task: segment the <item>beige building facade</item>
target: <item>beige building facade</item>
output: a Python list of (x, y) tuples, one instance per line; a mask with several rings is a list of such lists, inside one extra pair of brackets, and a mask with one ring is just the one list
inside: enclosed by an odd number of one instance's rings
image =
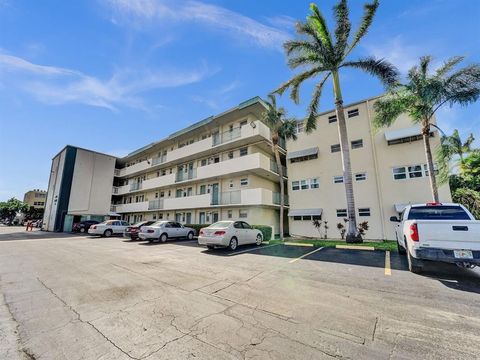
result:
[[(406, 115), (402, 115), (391, 127), (375, 130), (372, 125), (374, 103), (376, 98), (366, 100), (345, 106), (345, 110), (351, 157), (357, 222), (368, 221), (369, 229), (365, 234), (365, 239), (395, 239), (393, 224), (389, 220), (390, 216), (396, 215), (408, 204), (432, 201), (423, 142), (419, 126), (415, 126)], [(320, 231), (312, 225), (314, 220), (327, 221), (327, 238), (340, 238), (340, 232), (337, 228), (338, 223), (344, 224), (346, 216), (346, 200), (342, 172), (342, 164), (335, 111), (319, 114), (316, 130), (309, 134), (303, 131), (303, 123), (298, 124), (298, 140), (287, 142), (288, 191), (290, 203), (288, 216), (290, 234), (294, 236), (307, 237), (325, 236), (325, 230), (323, 224)], [(441, 185), (439, 189), (440, 200), (444, 202), (451, 201), (451, 195), (448, 185)], [(433, 148), (439, 146), (440, 140), (437, 130), (431, 132), (431, 144)]]
[(36, 189), (28, 191), (24, 195), (23, 203), (27, 203), (29, 207), (33, 207), (36, 209), (40, 209), (45, 207), (45, 206), (47, 191), (43, 190)]
[(112, 211), (121, 215), (123, 219), (131, 223), (144, 220), (173, 220), (185, 224), (208, 224), (221, 220), (243, 220), (253, 225), (270, 225), (273, 229), (273, 234), (277, 234), (279, 227), (279, 178), (271, 148), (270, 129), (260, 119), (266, 108), (262, 100), (256, 97), (218, 115), (205, 119), (162, 140), (142, 148), (117, 161), (114, 184), (112, 191)]

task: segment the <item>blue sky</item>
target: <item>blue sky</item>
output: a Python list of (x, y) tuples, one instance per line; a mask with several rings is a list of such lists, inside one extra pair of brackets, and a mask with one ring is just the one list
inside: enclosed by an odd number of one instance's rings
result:
[[(13, 196), (23, 199), (23, 192), (33, 188), (46, 188), (52, 158), (66, 143), (120, 156), (199, 120), (220, 112), (256, 95), (264, 96), (293, 74), (286, 65), (281, 43), (294, 36), (294, 21), (305, 18), (310, 1), (290, 0), (281, 1), (267, 0), (224, 1), (204, 0), (111, 0), (57, 1), (0, 0), (0, 201)], [(452, 55), (466, 55), (465, 63), (480, 62), (479, 26), (480, 2), (472, 0), (411, 0), (407, 1), (383, 0), (369, 35), (352, 56), (373, 55), (391, 60), (404, 73), (423, 54), (432, 54), (438, 63)], [(480, 138), (480, 102), (466, 108), (445, 108), (437, 115), (440, 125), (447, 133), (458, 127), (463, 135), (472, 132)], [(345, 103), (381, 94), (382, 88), (377, 80), (355, 70), (341, 74)], [(292, 116), (304, 116), (313, 81), (302, 88), (300, 105), (293, 105), (286, 95), (281, 101)], [(350, 0), (351, 16), (357, 26), (364, 1)], [(321, 111), (334, 107), (329, 85), (319, 106)], [(334, 1), (321, 0), (316, 3), (330, 17)]]

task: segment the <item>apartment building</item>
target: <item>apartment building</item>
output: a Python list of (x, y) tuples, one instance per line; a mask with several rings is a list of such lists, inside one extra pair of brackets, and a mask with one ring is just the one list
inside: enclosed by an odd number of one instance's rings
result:
[(173, 134), (164, 139), (144, 147), (117, 161), (117, 165), (112, 193), (112, 211), (121, 215), (123, 219), (131, 223), (143, 220), (173, 220), (186, 224), (190, 223), (209, 224), (220, 220), (241, 219), (253, 224), (270, 225), (278, 234), (279, 178), (271, 149), (270, 130), (260, 119), (266, 107), (261, 99), (256, 97), (218, 115), (210, 117)]
[(43, 190), (36, 189), (28, 191), (24, 195), (23, 203), (27, 203), (29, 207), (33, 207), (36, 209), (40, 209), (45, 207), (45, 206), (47, 191)]
[[(345, 106), (346, 119), (350, 146), (357, 222), (368, 221), (369, 227), (365, 239), (395, 239), (394, 226), (389, 220), (390, 216), (398, 215), (408, 203), (427, 202), (432, 200), (420, 126), (414, 126), (407, 116), (403, 115), (389, 128), (376, 130), (372, 128), (373, 108), (376, 97)], [(303, 132), (303, 122), (298, 122), (298, 140), (287, 142), (287, 165), (289, 173), (288, 186), (290, 205), (288, 216), (290, 235), (313, 237), (323, 236), (325, 231), (323, 225), (320, 232), (313, 225), (314, 220), (327, 221), (329, 238), (340, 238), (340, 232), (337, 228), (338, 223), (344, 224), (343, 219), (347, 216), (345, 192), (342, 173), (342, 164), (335, 111), (319, 114), (316, 130), (309, 134)], [(451, 201), (451, 195), (448, 185), (442, 185), (439, 189), (440, 200), (444, 202)], [(439, 146), (440, 140), (437, 130), (430, 133), (432, 148)]]

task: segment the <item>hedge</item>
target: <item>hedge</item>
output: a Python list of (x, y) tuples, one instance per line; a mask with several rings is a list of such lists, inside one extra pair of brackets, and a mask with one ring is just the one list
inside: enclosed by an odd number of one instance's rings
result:
[[(262, 234), (264, 242), (265, 241), (267, 241), (271, 239), (272, 235), (272, 229), (270, 226), (262, 225), (252, 225), (252, 228), (260, 230)], [(210, 224), (185, 224), (184, 227), (189, 227), (195, 229), (195, 232), (197, 236), (200, 230), (201, 229), (210, 226)]]

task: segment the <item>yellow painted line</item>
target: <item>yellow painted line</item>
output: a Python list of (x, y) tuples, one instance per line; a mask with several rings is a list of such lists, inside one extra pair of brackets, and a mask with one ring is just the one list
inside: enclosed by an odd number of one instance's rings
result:
[(311, 247), (315, 246), (313, 244), (305, 243), (286, 242), (285, 241), (284, 245), (295, 246), (300, 246)]
[(336, 248), (338, 249), (342, 249), (359, 250), (375, 251), (374, 247), (368, 246), (358, 246), (340, 245), (336, 245)]
[(314, 253), (323, 249), (323, 247), (319, 247), (321, 248), (318, 248), (310, 252), (299, 257), (289, 261), (289, 263), (293, 263), (310, 255)]
[(390, 255), (390, 251), (386, 251), (385, 254), (385, 275), (387, 276), (391, 276), (391, 268)]

